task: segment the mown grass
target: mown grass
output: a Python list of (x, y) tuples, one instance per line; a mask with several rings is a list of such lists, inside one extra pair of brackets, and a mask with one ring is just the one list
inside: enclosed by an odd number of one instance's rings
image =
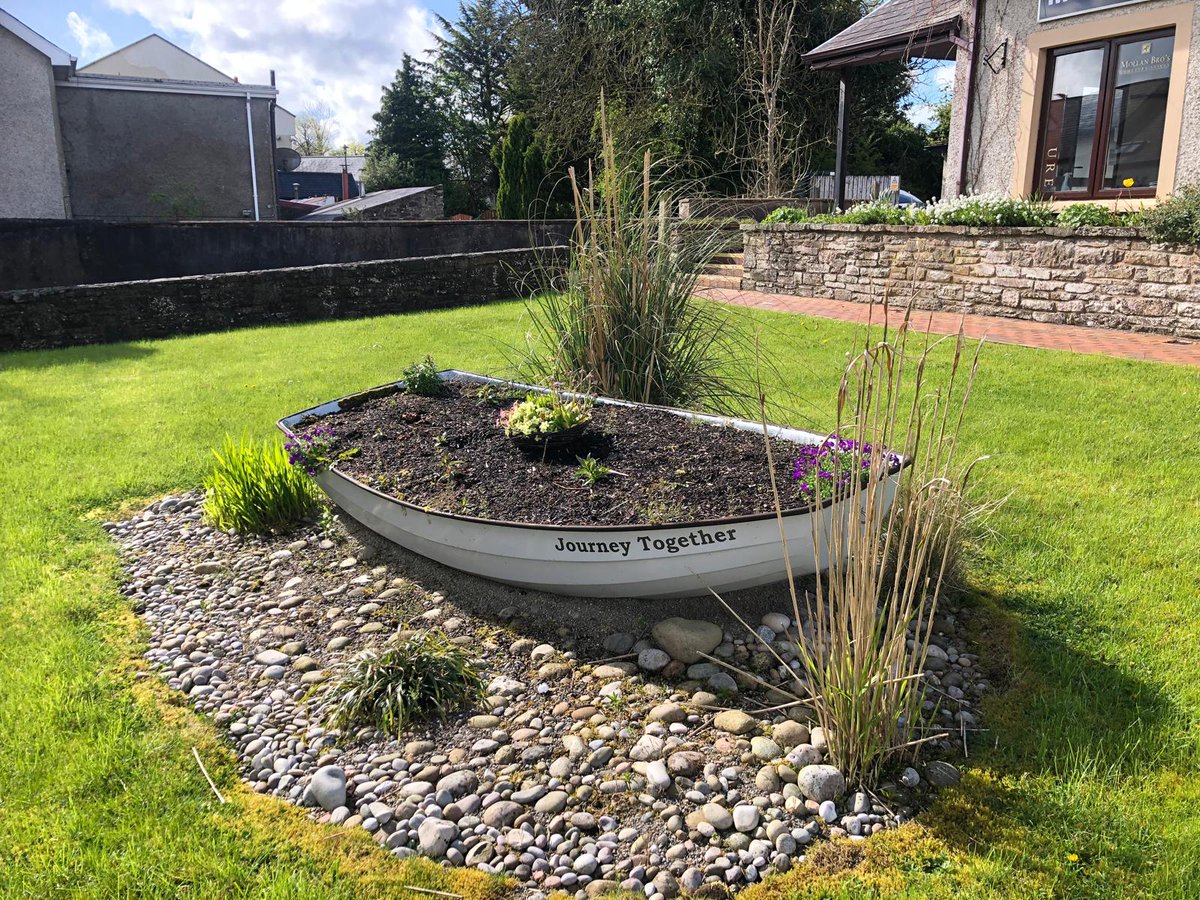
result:
[[(268, 437), (274, 418), (336, 395), (389, 380), (412, 360), (431, 352), (442, 366), (501, 371), (504, 345), (519, 343), (523, 327), (518, 303), (440, 313), (310, 325), (0, 357), (0, 854), (0, 896), (417, 897), (405, 884), (479, 896), (503, 896), (505, 888), (493, 880), (390, 860), (364, 837), (311, 827), (301, 813), (238, 791), (234, 764), (210, 728), (135, 669), (142, 638), (118, 590), (119, 566), (100, 523), (124, 502), (197, 485), (223, 433)], [(1200, 897), (1200, 487), (1200, 370), (997, 346), (987, 349), (965, 438), (970, 452), (992, 454), (975, 483), (985, 498), (1008, 496), (969, 569), (998, 686), (963, 784), (912, 825), (863, 854), (828, 851), (748, 898), (817, 896), (1040, 897)], [(826, 427), (851, 325), (763, 313), (763, 349), (776, 363), (792, 422)], [(195, 744), (233, 802), (218, 806), (190, 756)]]

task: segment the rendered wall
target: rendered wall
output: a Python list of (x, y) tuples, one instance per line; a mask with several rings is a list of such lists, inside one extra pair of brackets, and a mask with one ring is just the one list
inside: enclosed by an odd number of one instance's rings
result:
[(68, 213), (65, 196), (65, 184), (56, 112), (53, 70), (47, 57), (5, 29), (0, 28), (0, 218), (64, 218)]
[[(976, 103), (972, 122), (967, 193), (997, 192), (1023, 197), (1033, 188), (1033, 164), (1046, 60), (1045, 48), (1072, 44), (1092, 39), (1092, 32), (1111, 37), (1174, 24), (1177, 28), (1171, 104), (1179, 103), (1182, 115), (1177, 146), (1163, 149), (1178, 154), (1169, 172), (1160, 172), (1160, 189), (1165, 175), (1171, 187), (1200, 181), (1200, 54), (1193, 45), (1200, 34), (1200, 3), (1181, 3), (1177, 0), (1152, 0), (1038, 24), (1036, 0), (984, 0), (980, 35), (982, 54), (987, 54), (1008, 39), (1008, 62), (997, 74), (980, 60), (976, 75)], [(955, 108), (943, 181), (943, 196), (953, 196), (960, 168), (961, 113)], [(956, 62), (953, 94), (957, 105), (967, 94), (967, 53), (960, 49)], [(1125, 201), (1125, 206), (1137, 206), (1138, 201)]]
[(869, 303), (887, 300), (905, 305), (912, 298), (917, 308), (994, 315), (1048, 323), (1115, 328), (1200, 338), (1200, 247), (1153, 244), (1130, 229), (992, 229), (934, 226), (772, 225), (743, 228), (745, 243), (742, 289)]
[[(67, 84), (58, 87), (59, 110), (74, 216), (81, 218), (142, 221), (208, 218), (243, 219), (254, 206), (244, 97), (86, 88)], [(260, 213), (261, 219), (276, 219), (270, 102), (264, 98), (251, 100)]]
[(517, 220), (455, 222), (444, 221), (344, 222), (296, 222), (116, 223), (97, 221), (0, 221), (0, 290), (125, 281), (387, 259), (505, 250), (567, 243), (574, 223), (566, 220), (534, 222)]

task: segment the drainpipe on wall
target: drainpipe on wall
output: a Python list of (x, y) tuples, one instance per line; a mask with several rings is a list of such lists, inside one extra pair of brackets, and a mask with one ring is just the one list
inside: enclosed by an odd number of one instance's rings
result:
[(972, 9), (972, 21), (968, 24), (970, 47), (966, 80), (966, 92), (962, 134), (960, 138), (959, 152), (960, 156), (960, 167), (956, 187), (956, 195), (960, 196), (965, 192), (968, 179), (968, 167), (976, 89), (976, 75), (981, 44), (980, 35), (980, 26), (982, 15), (983, 0), (973, 0)]
[(253, 197), (254, 221), (260, 221), (259, 197), (258, 188), (251, 109), (251, 94), (247, 91), (245, 95), (247, 129), (249, 149), (249, 157)]

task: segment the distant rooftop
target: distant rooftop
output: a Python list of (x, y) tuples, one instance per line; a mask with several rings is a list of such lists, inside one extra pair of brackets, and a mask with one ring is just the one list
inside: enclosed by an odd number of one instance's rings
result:
[(302, 156), (300, 164), (294, 171), (304, 172), (341, 174), (343, 162), (345, 158), (349, 172), (356, 180), (360, 180), (361, 173), (365, 165), (366, 157), (361, 155), (344, 157), (340, 154), (335, 156)]
[(433, 189), (431, 185), (378, 191), (323, 207), (318, 211), (303, 217), (305, 221), (335, 220), (340, 218), (349, 210), (365, 210)]

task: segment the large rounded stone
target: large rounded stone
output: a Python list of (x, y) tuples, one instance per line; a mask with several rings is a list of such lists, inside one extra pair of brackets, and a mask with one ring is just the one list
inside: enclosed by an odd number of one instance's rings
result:
[(721, 642), (723, 638), (723, 631), (720, 626), (710, 622), (673, 617), (657, 623), (652, 630), (652, 636), (656, 643), (674, 659), (690, 664), (700, 661), (703, 654), (711, 654)]
[(650, 672), (658, 672), (665, 668), (670, 662), (670, 656), (665, 652), (656, 648), (645, 648), (639, 653), (638, 660), (638, 665), (643, 669)]
[(307, 788), (311, 797), (323, 810), (331, 812), (341, 806), (345, 805), (346, 799), (346, 776), (344, 771), (340, 766), (328, 765), (316, 770)]
[(421, 853), (434, 859), (439, 859), (443, 857), (450, 845), (458, 835), (458, 828), (454, 823), (441, 819), (430, 818), (423, 821), (418, 828), (418, 834), (419, 848)]
[(510, 826), (524, 811), (522, 806), (514, 801), (502, 801), (494, 803), (483, 811), (482, 820), (485, 825), (495, 828)]
[(786, 720), (774, 726), (771, 737), (786, 751), (800, 744), (810, 743), (810, 729), (805, 725), (790, 720)]
[(740, 710), (723, 710), (714, 717), (714, 725), (717, 730), (736, 735), (742, 735), (754, 730), (757, 723), (754, 717)]
[(845, 778), (835, 766), (823, 765), (807, 765), (797, 773), (797, 785), (805, 797), (818, 803), (835, 800), (845, 792), (846, 786)]
[(729, 810), (717, 803), (707, 803), (702, 807), (701, 812), (704, 820), (718, 830), (726, 830), (732, 827), (734, 822), (733, 814)]
[(475, 791), (478, 786), (478, 778), (475, 773), (469, 770), (462, 770), (445, 776), (436, 783), (436, 792), (448, 791), (453, 799), (457, 800)]

